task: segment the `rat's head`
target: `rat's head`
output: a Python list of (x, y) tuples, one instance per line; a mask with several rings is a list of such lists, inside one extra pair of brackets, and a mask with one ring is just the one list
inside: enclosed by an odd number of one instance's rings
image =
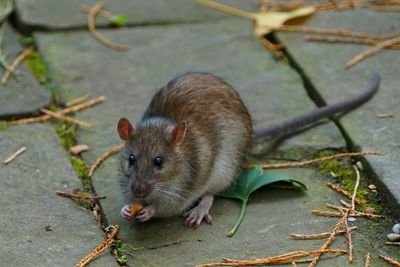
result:
[(187, 124), (184, 120), (178, 123), (172, 122), (162, 118), (151, 118), (140, 122), (136, 128), (125, 118), (121, 118), (118, 123), (118, 131), (119, 135), (126, 143), (125, 147), (120, 158), (122, 176), (120, 181), (123, 188), (130, 191), (136, 198), (151, 199), (156, 192), (164, 192), (178, 183), (176, 179), (182, 172), (181, 163), (183, 159), (179, 147), (186, 135)]

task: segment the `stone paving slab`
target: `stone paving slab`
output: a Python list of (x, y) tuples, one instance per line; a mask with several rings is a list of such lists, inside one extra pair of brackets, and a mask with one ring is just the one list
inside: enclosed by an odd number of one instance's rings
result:
[[(130, 44), (130, 51), (123, 53), (103, 47), (86, 32), (36, 33), (35, 38), (49, 67), (51, 76), (57, 85), (64, 99), (69, 100), (87, 93), (93, 96), (106, 95), (107, 99), (105, 103), (77, 114), (77, 118), (89, 121), (97, 126), (93, 129), (78, 129), (78, 143), (86, 143), (92, 148), (82, 156), (90, 164), (108, 148), (120, 142), (115, 131), (116, 123), (121, 116), (126, 116), (134, 121), (139, 118), (155, 90), (176, 74), (188, 71), (207, 71), (223, 77), (238, 89), (258, 125), (277, 122), (315, 108), (305, 93), (299, 76), (289, 67), (276, 63), (251, 33), (251, 25), (242, 20), (232, 19), (216, 23), (128, 29), (104, 32), (113, 39)], [(117, 179), (117, 157), (113, 156), (101, 165), (94, 175), (93, 180), (97, 193), (108, 195), (102, 205), (110, 224), (121, 224), (121, 239), (136, 245), (144, 245), (146, 249), (136, 252), (129, 262), (138, 266), (190, 266), (194, 264), (226, 257), (245, 257), (262, 256), (289, 251), (304, 246), (285, 237), (292, 231), (321, 231), (333, 226), (335, 220), (310, 217), (309, 209), (323, 206), (327, 201), (334, 202), (337, 196), (315, 180), (320, 175), (311, 170), (290, 170), (293, 177), (303, 180), (311, 186), (308, 193), (299, 193), (276, 191), (263, 191), (254, 197), (246, 218), (238, 235), (232, 239), (224, 238), (239, 213), (239, 204), (233, 201), (218, 199), (213, 209), (215, 224), (211, 226), (205, 225), (195, 231), (183, 227), (181, 218), (153, 221), (143, 225), (133, 225), (123, 220), (119, 214), (121, 204)], [(345, 145), (338, 130), (331, 124), (326, 124), (288, 140), (287, 146), (340, 147)], [(360, 260), (371, 245), (370, 240), (366, 235), (359, 235), (360, 241), (364, 244), (360, 250)], [(336, 258), (322, 266), (343, 266), (344, 260)], [(153, 250), (148, 247), (165, 245), (177, 241), (183, 241), (178, 245), (165, 247)], [(318, 248), (321, 242), (310, 241), (308, 248)], [(363, 266), (360, 261), (354, 266)]]
[[(104, 1), (104, 9), (115, 15), (118, 14), (123, 14), (128, 16), (127, 24), (157, 24), (180, 23), (205, 21), (218, 19), (229, 16), (228, 15), (197, 4), (195, 0), (171, 0), (167, 1), (161, 0), (121, 0), (117, 1), (108, 0)], [(34, 5), (31, 0), (15, 0), (17, 14), (20, 20), (23, 24), (35, 27), (43, 27), (49, 29), (61, 29), (82, 27), (86, 27), (87, 23), (86, 20), (87, 14), (80, 12), (81, 6), (93, 6), (99, 1), (95, 0), (87, 0), (83, 1), (79, 0), (60, 1), (48, 0), (36, 0)], [(220, 0), (219, 2), (247, 11), (256, 11), (257, 6), (253, 1), (243, 0)], [(109, 22), (103, 18), (97, 18), (97, 24), (102, 26), (109, 25)]]
[[(354, 95), (368, 87), (375, 72), (379, 73), (382, 78), (380, 91), (369, 103), (345, 116), (341, 121), (354, 143), (359, 146), (361, 151), (378, 151), (386, 153), (384, 157), (368, 157), (368, 161), (378, 176), (377, 183), (381, 183), (383, 191), (397, 208), (400, 204), (400, 188), (398, 180), (400, 173), (399, 165), (400, 137), (397, 133), (399, 128), (400, 105), (399, 107), (400, 95), (399, 86), (400, 56), (397, 50), (385, 50), (376, 55), (365, 60), (348, 70), (344, 68), (344, 64), (357, 54), (367, 48), (367, 46), (351, 44), (336, 44), (304, 43), (301, 34), (293, 33), (279, 33), (278, 37), (284, 42), (289, 51), (300, 65), (323, 96), (328, 102), (335, 98), (344, 98), (349, 95)], [(354, 11), (329, 13), (312, 17), (305, 25), (312, 26), (335, 28), (343, 28), (361, 32), (378, 33), (395, 32), (400, 30), (400, 16), (396, 13), (380, 13), (365, 9), (359, 9)], [(381, 119), (376, 117), (378, 113), (394, 112), (397, 116), (392, 119)], [(400, 217), (399, 209), (394, 207), (393, 212)]]
[[(97, 226), (93, 214), (79, 207), (69, 199), (64, 198), (54, 195), (56, 190), (72, 191), (73, 189), (81, 187), (81, 183), (77, 177), (59, 140), (51, 126), (35, 124), (35, 125), (12, 127), (0, 132), (0, 227), (0, 266), (72, 266), (85, 256), (103, 240), (105, 236), (102, 230)], [(117, 266), (109, 253), (105, 253), (92, 266)], [(22, 146), (26, 146), (26, 151), (14, 161), (5, 166), (3, 161)], [(53, 231), (46, 231), (46, 227), (50, 227)]]
[[(0, 118), (25, 115), (37, 112), (41, 108), (48, 106), (51, 100), (51, 94), (40, 86), (24, 64), (20, 64), (17, 70), (21, 72), (17, 77), (15, 75), (11, 75), (7, 83), (5, 84), (0, 83)], [(6, 25), (6, 29), (4, 33), (2, 45), (2, 50), (6, 55), (7, 62), (10, 64), (23, 50), (17, 41), (17, 37), (9, 25)], [(4, 72), (4, 68), (0, 68), (0, 77), (2, 77)]]

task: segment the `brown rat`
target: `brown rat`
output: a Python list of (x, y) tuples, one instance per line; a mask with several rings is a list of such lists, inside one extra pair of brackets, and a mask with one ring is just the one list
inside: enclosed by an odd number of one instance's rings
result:
[[(190, 227), (198, 227), (204, 218), (207, 223), (212, 224), (212, 218), (209, 213), (215, 194), (226, 188), (232, 183), (245, 156), (251, 151), (253, 144), (284, 135), (339, 112), (347, 111), (361, 105), (374, 95), (379, 85), (379, 75), (375, 77), (373, 84), (369, 90), (357, 97), (340, 103), (321, 108), (278, 125), (270, 126), (253, 132), (251, 117), (236, 91), (228, 84), (219, 78), (207, 73), (188, 73), (174, 79), (156, 93), (144, 114), (135, 127), (125, 118), (121, 118), (118, 123), (118, 134), (126, 143), (120, 157), (120, 184), (124, 201), (121, 215), (128, 220), (134, 219), (129, 208), (132, 203), (141, 203), (145, 206), (134, 218), (143, 222), (153, 217), (167, 217), (182, 214), (186, 217), (185, 224)], [(198, 205), (187, 211), (197, 199), (200, 199)]]

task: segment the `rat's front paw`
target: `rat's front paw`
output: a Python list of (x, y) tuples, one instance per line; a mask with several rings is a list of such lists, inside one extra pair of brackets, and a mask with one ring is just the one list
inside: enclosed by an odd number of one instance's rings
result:
[(124, 205), (121, 210), (121, 216), (127, 220), (131, 220), (133, 219), (133, 215), (130, 209), (130, 205)]
[(145, 222), (149, 220), (154, 214), (155, 212), (155, 208), (151, 205), (146, 207), (145, 207), (139, 211), (135, 218), (139, 221), (141, 222)]

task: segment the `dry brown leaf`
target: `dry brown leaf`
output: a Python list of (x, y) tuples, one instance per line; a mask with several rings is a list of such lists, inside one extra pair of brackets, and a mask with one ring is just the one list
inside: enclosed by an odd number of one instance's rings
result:
[(70, 153), (75, 156), (80, 154), (82, 152), (89, 150), (89, 146), (85, 144), (81, 144), (73, 146), (70, 149)]

